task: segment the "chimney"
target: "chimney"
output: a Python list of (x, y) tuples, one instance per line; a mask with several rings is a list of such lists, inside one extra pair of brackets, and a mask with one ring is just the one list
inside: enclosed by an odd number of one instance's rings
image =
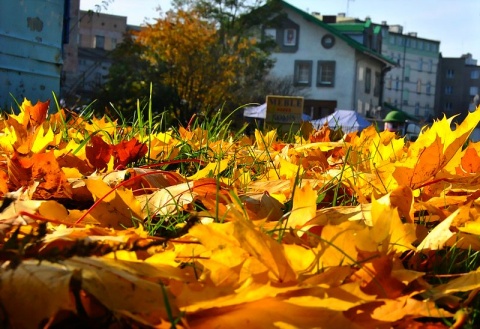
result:
[(336, 23), (337, 21), (337, 17), (334, 15), (324, 15), (323, 18), (323, 22), (331, 24), (329, 23)]
[(417, 37), (417, 32), (409, 32), (408, 35), (412, 37)]
[(389, 32), (402, 34), (403, 32), (403, 26), (401, 25), (390, 25), (389, 28)]

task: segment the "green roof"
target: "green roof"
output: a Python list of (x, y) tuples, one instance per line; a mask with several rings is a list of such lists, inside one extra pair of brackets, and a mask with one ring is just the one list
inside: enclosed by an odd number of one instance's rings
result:
[(330, 24), (332, 25), (338, 30), (342, 32), (363, 32), (365, 28), (364, 24), (360, 23), (333, 23), (335, 24)]
[(305, 20), (310, 22), (326, 30), (335, 36), (344, 41), (350, 46), (360, 52), (367, 55), (372, 57), (388, 65), (397, 66), (397, 63), (391, 59), (380, 54), (368, 48), (346, 35), (342, 33), (334, 27), (329, 24), (325, 23), (320, 19), (290, 4), (282, 0), (280, 2), (283, 6), (292, 10), (302, 16)]

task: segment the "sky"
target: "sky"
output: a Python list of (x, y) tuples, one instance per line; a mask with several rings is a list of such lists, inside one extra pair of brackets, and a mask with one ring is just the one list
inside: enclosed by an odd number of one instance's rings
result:
[[(345, 13), (350, 17), (365, 19), (368, 15), (376, 24), (386, 20), (389, 25), (402, 25), (404, 33), (417, 32), (418, 37), (433, 40), (440, 41), (440, 50), (443, 57), (459, 57), (464, 54), (471, 53), (474, 59), (480, 60), (480, 0), (330, 0), (287, 0), (287, 2), (307, 12), (319, 12), (323, 15), (335, 15), (339, 13)], [(158, 16), (158, 7), (164, 12), (170, 9), (170, 0), (81, 0), (80, 6), (82, 10), (96, 10), (96, 5), (108, 4), (105, 8), (101, 8), (102, 13), (127, 16), (127, 24), (138, 25), (151, 21)]]

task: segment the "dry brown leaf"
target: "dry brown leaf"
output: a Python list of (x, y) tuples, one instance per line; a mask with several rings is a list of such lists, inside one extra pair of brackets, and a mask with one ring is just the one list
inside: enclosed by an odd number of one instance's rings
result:
[(71, 293), (70, 287), (72, 278), (78, 276), (80, 272), (65, 267), (59, 264), (50, 263), (45, 261), (41, 263), (37, 261), (25, 261), (15, 269), (2, 269), (0, 273), (0, 302), (2, 306), (2, 318), (7, 319), (9, 326), (19, 328), (37, 328), (42, 327), (52, 318), (61, 311), (71, 311), (76, 312), (75, 302)]

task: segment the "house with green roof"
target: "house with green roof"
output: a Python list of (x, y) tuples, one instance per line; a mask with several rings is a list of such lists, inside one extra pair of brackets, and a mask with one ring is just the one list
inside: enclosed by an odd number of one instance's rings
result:
[(262, 28), (263, 36), (272, 38), (277, 46), (272, 54), (275, 64), (270, 73), (271, 77), (276, 77), (280, 78), (291, 77), (294, 85), (300, 89), (305, 98), (304, 103), (304, 113), (310, 115), (314, 119), (324, 117), (338, 109), (351, 109), (367, 116), (372, 116), (382, 103), (383, 78), (388, 71), (398, 63), (376, 51), (375, 44), (364, 45), (348, 35), (343, 33), (313, 14), (308, 13), (284, 1), (280, 1), (283, 8), (280, 23)]

